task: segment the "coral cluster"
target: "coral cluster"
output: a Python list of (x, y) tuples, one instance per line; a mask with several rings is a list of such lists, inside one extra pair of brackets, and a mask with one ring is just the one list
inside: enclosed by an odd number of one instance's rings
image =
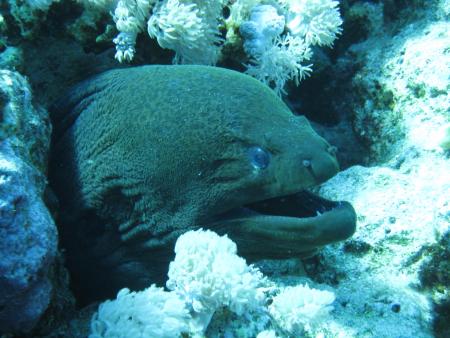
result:
[[(306, 285), (299, 285), (285, 288), (276, 286), (261, 274), (255, 267), (247, 265), (244, 259), (238, 256), (236, 244), (226, 236), (221, 237), (212, 231), (200, 229), (196, 231), (190, 231), (180, 236), (175, 247), (176, 256), (169, 269), (167, 286), (170, 291), (166, 291), (153, 285), (141, 292), (131, 292), (127, 289), (122, 289), (115, 300), (103, 302), (92, 319), (90, 338), (111, 337), (125, 335), (139, 337), (178, 337), (186, 333), (191, 337), (203, 337), (215, 314), (224, 308), (238, 316), (252, 318), (254, 328), (248, 328), (243, 336), (273, 337), (282, 336), (286, 333), (295, 335), (307, 332), (314, 333), (331, 310), (334, 297), (333, 292), (311, 289)], [(220, 329), (229, 333), (233, 337), (232, 329), (225, 326)]]
[[(78, 0), (84, 7), (84, 12), (77, 25), (73, 25), (74, 35), (84, 35), (84, 29), (79, 26), (94, 27), (102, 16), (111, 14), (118, 33), (112, 40), (116, 48), (115, 58), (120, 62), (130, 62), (135, 58), (138, 34), (147, 31), (149, 36), (157, 41), (160, 47), (174, 51), (173, 63), (214, 65), (228, 57), (227, 51), (244, 48), (248, 60), (240, 60), (247, 68), (247, 73), (275, 89), (278, 94), (284, 93), (284, 86), (288, 80), (294, 80), (296, 85), (311, 72), (312, 46), (331, 46), (336, 38), (341, 32), (342, 21), (338, 9), (338, 1), (330, 0), (236, 0), (207, 0)], [(29, 1), (23, 6), (19, 7), (16, 0), (8, 0), (17, 21), (21, 23), (23, 35), (31, 35), (30, 22), (37, 26), (40, 21), (36, 18), (42, 17), (52, 4), (52, 0)], [(96, 38), (101, 41), (105, 36)], [(107, 31), (102, 35), (111, 35)]]
[[(187, 63), (216, 65), (221, 56), (221, 47), (227, 43), (233, 43), (232, 34), (222, 38), (220, 28), (239, 29), (243, 41), (244, 49), (251, 61), (247, 66), (247, 73), (273, 87), (280, 95), (287, 80), (293, 79), (297, 85), (311, 70), (310, 64), (304, 64), (312, 58), (311, 47), (315, 45), (322, 46), (331, 46), (337, 35), (340, 34), (342, 21), (337, 8), (338, 2), (330, 0), (304, 0), (300, 1), (282, 0), (265, 2), (259, 1), (251, 1), (246, 4), (243, 0), (230, 3), (225, 0), (205, 1), (167, 0), (156, 3), (150, 0), (120, 0), (117, 5), (114, 17), (119, 34), (114, 40), (117, 49), (116, 58), (120, 61), (131, 61), (135, 53), (136, 34), (144, 30), (145, 21), (148, 19), (147, 27), (149, 36), (156, 39), (161, 47), (175, 51), (174, 63)], [(227, 20), (222, 16), (225, 7), (229, 8), (232, 14)], [(90, 2), (99, 0), (84, 0)]]

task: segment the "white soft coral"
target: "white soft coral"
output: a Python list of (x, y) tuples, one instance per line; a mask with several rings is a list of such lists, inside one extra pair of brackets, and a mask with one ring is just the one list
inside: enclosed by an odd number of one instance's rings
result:
[(296, 85), (311, 72), (311, 65), (304, 62), (311, 60), (312, 52), (308, 45), (301, 39), (289, 35), (281, 37), (277, 37), (267, 49), (263, 53), (257, 54), (252, 58), (252, 62), (247, 65), (246, 73), (256, 78), (262, 82), (274, 88), (278, 95), (285, 93), (284, 89), (285, 83), (289, 80), (294, 80)]
[(280, 326), (291, 334), (298, 336), (303, 335), (305, 331), (311, 334), (317, 326), (327, 317), (332, 308), (331, 304), (335, 301), (335, 296), (333, 292), (314, 289), (309, 288), (307, 284), (291, 287), (287, 287), (274, 297), (272, 303), (269, 307), (269, 312), (275, 320)]
[(239, 29), (240, 33), (244, 40), (243, 48), (248, 55), (254, 56), (263, 54), (271, 45), (274, 38), (278, 37), (284, 30), (285, 26), (285, 17), (277, 13), (277, 9), (270, 5), (259, 5), (254, 7), (251, 11), (249, 20), (242, 23)]
[(167, 0), (158, 4), (155, 8), (148, 22), (148, 32), (150, 36), (157, 39), (159, 45), (163, 48), (174, 50), (176, 54), (174, 61), (176, 63), (184, 63), (213, 65), (217, 62), (220, 55), (220, 45), (221, 41), (218, 28), (219, 24), (219, 18), (222, 14), (222, 0), (204, 1)]
[[(278, 6), (266, 5), (254, 6), (250, 13), (249, 19), (241, 24), (241, 34), (244, 40), (244, 48), (251, 61), (248, 66), (247, 73), (274, 88), (278, 94), (283, 93), (285, 84), (288, 80), (294, 80), (297, 85), (311, 70), (311, 65), (305, 63), (311, 59), (312, 55), (310, 47), (315, 45), (322, 46), (331, 46), (333, 42), (341, 31), (342, 22), (337, 6), (339, 2), (331, 0), (278, 0)], [(279, 23), (285, 20), (285, 27), (279, 28)]]
[(151, 287), (139, 292), (131, 292), (127, 289), (122, 289), (118, 294), (116, 299), (112, 301), (107, 301), (101, 304), (91, 321), (91, 333), (88, 338), (137, 337), (149, 337), (172, 338), (181, 336), (181, 334), (189, 331), (188, 323), (190, 318), (189, 313), (184, 303), (176, 294), (167, 292), (153, 285)]
[(170, 263), (168, 276), (167, 287), (173, 290), (183, 298), (189, 306), (199, 328), (206, 327), (215, 311), (219, 308), (225, 306), (238, 315), (253, 309), (261, 307), (265, 299), (264, 286), (267, 282), (261, 273), (253, 267), (247, 265), (244, 259), (238, 256), (236, 244), (226, 236), (221, 237), (211, 231), (200, 230), (187, 232), (179, 238), (175, 247), (176, 256), (174, 261)]
[(338, 35), (341, 31), (342, 20), (339, 13), (338, 6), (339, 2), (331, 0), (283, 0), (288, 9), (287, 16), (287, 28), (292, 35), (304, 38), (306, 43), (310, 45), (331, 46)]
[(120, 0), (118, 3), (113, 16), (117, 29), (120, 33), (113, 41), (116, 45), (116, 52), (115, 57), (119, 62), (130, 61), (133, 59), (135, 52), (135, 46), (137, 34), (145, 29), (145, 22), (152, 4), (154, 0)]

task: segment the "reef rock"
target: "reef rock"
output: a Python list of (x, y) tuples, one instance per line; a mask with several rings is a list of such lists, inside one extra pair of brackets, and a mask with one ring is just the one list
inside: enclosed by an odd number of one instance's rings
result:
[(49, 275), (51, 265), (55, 258), (57, 246), (57, 231), (51, 216), (42, 199), (46, 181), (44, 173), (50, 133), (49, 124), (43, 109), (33, 107), (30, 89), (26, 80), (19, 73), (4, 70), (0, 72), (0, 110), (1, 114), (0, 141), (0, 235), (2, 239), (0, 243), (0, 321), (0, 333), (21, 333), (30, 331), (47, 308), (51, 299), (52, 285)]

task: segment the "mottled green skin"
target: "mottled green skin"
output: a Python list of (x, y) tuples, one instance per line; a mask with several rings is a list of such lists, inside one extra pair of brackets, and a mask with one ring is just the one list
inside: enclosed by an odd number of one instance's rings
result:
[[(79, 85), (52, 109), (55, 128), (49, 179), (61, 202), (63, 212), (60, 220), (63, 243), (67, 248), (69, 264), (76, 279), (91, 278), (92, 274), (104, 276), (111, 288), (148, 286), (169, 260), (173, 242), (180, 233), (196, 227), (220, 224), (222, 213), (251, 202), (292, 193), (326, 180), (337, 172), (338, 166), (331, 146), (314, 132), (305, 118), (293, 115), (286, 105), (269, 89), (251, 77), (225, 69), (201, 66), (146, 66), (109, 71)], [(319, 241), (301, 248), (301, 232), (289, 230), (287, 235), (274, 235), (275, 247), (283, 252), (283, 239), (294, 242), (286, 246), (286, 255), (297, 254), (324, 245)], [(248, 148), (257, 145), (271, 153), (270, 165), (264, 169), (255, 169), (250, 162)], [(240, 232), (247, 242), (258, 225), (248, 218), (241, 232), (238, 221), (229, 222), (234, 238), (239, 243)], [(252, 256), (269, 257), (273, 254), (265, 241), (252, 243)], [(263, 226), (271, 241), (270, 231), (283, 226), (275, 221)], [(349, 235), (336, 234), (327, 243)], [(105, 281), (99, 276), (98, 288), (105, 288)], [(89, 287), (95, 289), (96, 281), (91, 281)], [(311, 166), (302, 165), (307, 159)]]

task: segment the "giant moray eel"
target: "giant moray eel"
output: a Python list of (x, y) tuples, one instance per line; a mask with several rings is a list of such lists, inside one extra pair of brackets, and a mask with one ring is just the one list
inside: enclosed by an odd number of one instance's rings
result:
[(355, 211), (347, 202), (333, 202), (315, 196), (306, 190), (332, 177), (338, 170), (334, 148), (314, 132), (307, 120), (301, 116), (295, 116), (271, 90), (251, 77), (225, 69), (202, 66), (144, 66), (110, 71), (81, 83), (55, 104), (51, 111), (54, 128), (49, 178), (53, 188), (60, 201), (61, 214), (58, 220), (62, 242), (75, 289), (81, 299), (96, 299), (113, 296), (120, 287), (142, 288), (164, 278), (168, 263), (172, 257), (173, 243), (180, 234), (190, 229), (204, 227), (228, 236), (238, 244), (239, 254), (250, 259), (304, 256), (327, 244), (348, 238), (355, 230)]

